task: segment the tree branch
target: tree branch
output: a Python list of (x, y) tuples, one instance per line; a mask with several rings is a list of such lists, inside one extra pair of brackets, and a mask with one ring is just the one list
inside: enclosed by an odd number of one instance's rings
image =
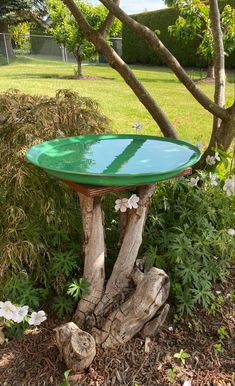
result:
[(86, 38), (94, 44), (98, 52), (102, 53), (106, 58), (112, 68), (113, 67), (118, 72), (133, 91), (140, 101), (145, 107), (159, 126), (162, 132), (165, 136), (170, 137), (178, 138), (177, 134), (167, 117), (152, 97), (135, 76), (131, 70), (126, 64), (113, 49), (109, 45), (100, 33), (92, 29), (92, 28), (87, 22), (79, 9), (76, 5), (73, 0), (62, 0), (65, 5), (69, 8), (74, 17), (77, 21), (82, 31)]
[[(106, 38), (109, 32), (113, 22), (115, 18), (115, 16), (110, 12), (109, 12), (106, 18), (101, 26), (100, 25), (99, 31), (103, 38)], [(115, 3), (116, 4), (119, 6), (120, 2), (120, 0), (113, 0)]]
[(188, 90), (201, 105), (207, 110), (214, 115), (222, 119), (227, 119), (228, 115), (227, 111), (214, 102), (201, 91), (190, 78), (181, 66), (177, 60), (171, 53), (163, 44), (156, 34), (148, 28), (134, 20), (129, 16), (119, 7), (110, 0), (100, 0), (100, 2), (120, 20), (136, 33), (147, 41), (151, 47), (159, 56), (172, 70), (178, 78), (185, 86)]
[[(214, 99), (215, 103), (222, 107), (226, 106), (225, 105), (225, 70), (224, 55), (223, 34), (221, 29), (220, 20), (220, 15), (217, 0), (209, 0), (210, 8), (210, 12), (211, 30), (213, 38), (214, 52), (214, 57), (215, 79), (215, 88)], [(221, 121), (218, 117), (214, 117), (212, 138), (213, 137), (213, 133), (217, 130), (220, 125)]]

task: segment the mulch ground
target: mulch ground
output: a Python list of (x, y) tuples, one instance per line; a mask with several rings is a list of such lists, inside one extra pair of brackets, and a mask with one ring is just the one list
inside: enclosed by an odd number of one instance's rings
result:
[[(191, 381), (191, 386), (230, 386), (235, 385), (233, 376), (235, 369), (234, 345), (235, 309), (230, 295), (233, 283), (231, 278), (224, 284), (215, 289), (220, 290), (225, 302), (221, 310), (213, 315), (200, 310), (191, 318), (176, 322), (171, 314), (156, 338), (151, 341), (149, 353), (145, 353), (144, 341), (138, 336), (125, 345), (115, 349), (103, 351), (99, 349), (90, 369), (82, 373), (75, 374), (71, 372), (69, 378), (69, 386), (152, 386), (183, 385), (186, 380)], [(41, 326), (33, 331), (27, 330), (21, 340), (12, 340), (0, 347), (0, 386), (60, 386), (66, 368), (61, 359), (55, 342), (55, 338), (53, 330), (61, 321), (50, 319)], [(219, 342), (217, 329), (222, 326), (226, 327), (229, 336), (222, 340), (222, 352), (215, 355), (214, 344)], [(180, 361), (172, 356), (182, 349), (191, 355), (183, 366)], [(175, 376), (170, 377), (169, 369), (174, 368)], [(173, 326), (173, 331), (169, 331), (169, 326)]]

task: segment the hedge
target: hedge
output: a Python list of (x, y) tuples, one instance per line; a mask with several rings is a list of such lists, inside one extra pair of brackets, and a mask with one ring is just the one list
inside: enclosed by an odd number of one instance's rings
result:
[[(174, 24), (179, 14), (178, 10), (174, 8), (167, 8), (165, 9), (133, 15), (133, 19), (143, 24), (153, 30), (159, 30), (160, 32), (159, 37), (163, 43), (172, 53), (184, 67), (197, 67), (201, 68), (207, 66), (206, 60), (200, 56), (196, 54), (197, 49), (200, 43), (200, 39), (195, 38), (195, 39), (187, 43), (182, 39), (179, 40), (172, 36), (168, 31), (168, 26)], [(146, 42), (140, 37), (124, 25), (123, 26), (122, 36), (123, 50), (123, 58), (127, 63), (132, 64), (138, 63), (140, 64), (161, 65), (165, 64), (162, 61)], [(226, 59), (226, 68), (235, 68), (235, 49)]]

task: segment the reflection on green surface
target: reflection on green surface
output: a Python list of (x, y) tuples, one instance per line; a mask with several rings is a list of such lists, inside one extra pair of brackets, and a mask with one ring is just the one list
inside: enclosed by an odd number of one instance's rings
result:
[(63, 144), (58, 139), (58, 143), (51, 145), (49, 141), (38, 155), (38, 164), (44, 168), (83, 173), (112, 174), (132, 174), (155, 173), (162, 173), (179, 167), (188, 162), (194, 154), (193, 149), (180, 145), (166, 141), (146, 140), (140, 136), (133, 139), (119, 139), (95, 140), (87, 142), (70, 141)]
[(41, 167), (56, 177), (82, 183), (105, 185), (122, 185), (138, 183), (139, 184), (153, 182), (174, 176), (175, 175), (189, 166), (193, 165), (200, 157), (200, 152), (193, 146), (187, 143), (167, 138), (162, 138), (139, 135), (98, 135), (94, 136), (82, 136), (78, 137), (62, 138), (40, 144), (33, 147), (27, 152), (27, 158), (33, 163)]

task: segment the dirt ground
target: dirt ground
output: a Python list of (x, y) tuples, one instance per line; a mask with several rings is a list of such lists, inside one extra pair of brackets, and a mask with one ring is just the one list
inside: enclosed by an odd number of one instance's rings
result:
[[(151, 341), (149, 354), (145, 352), (145, 345), (143, 340), (137, 336), (124, 346), (105, 351), (99, 349), (90, 369), (85, 372), (75, 374), (71, 372), (69, 376), (69, 384), (64, 386), (153, 386), (158, 385), (165, 386), (170, 385), (213, 386), (235, 386), (235, 376), (234, 335), (235, 319), (234, 296), (230, 294), (234, 289), (232, 275), (226, 282), (215, 287), (215, 295), (223, 298), (224, 302), (214, 314), (199, 310), (193, 317), (178, 321), (174, 317), (173, 308), (159, 334)], [(11, 340), (0, 347), (0, 386), (61, 386), (66, 368), (61, 359), (55, 341), (53, 328), (62, 322), (49, 317), (47, 322), (32, 331), (27, 330), (21, 340)], [(190, 354), (185, 363), (181, 363), (180, 359), (174, 358), (174, 353), (179, 353), (181, 349)], [(224, 327), (228, 335), (219, 341), (218, 329)], [(220, 343), (222, 351), (216, 353), (214, 345)]]

